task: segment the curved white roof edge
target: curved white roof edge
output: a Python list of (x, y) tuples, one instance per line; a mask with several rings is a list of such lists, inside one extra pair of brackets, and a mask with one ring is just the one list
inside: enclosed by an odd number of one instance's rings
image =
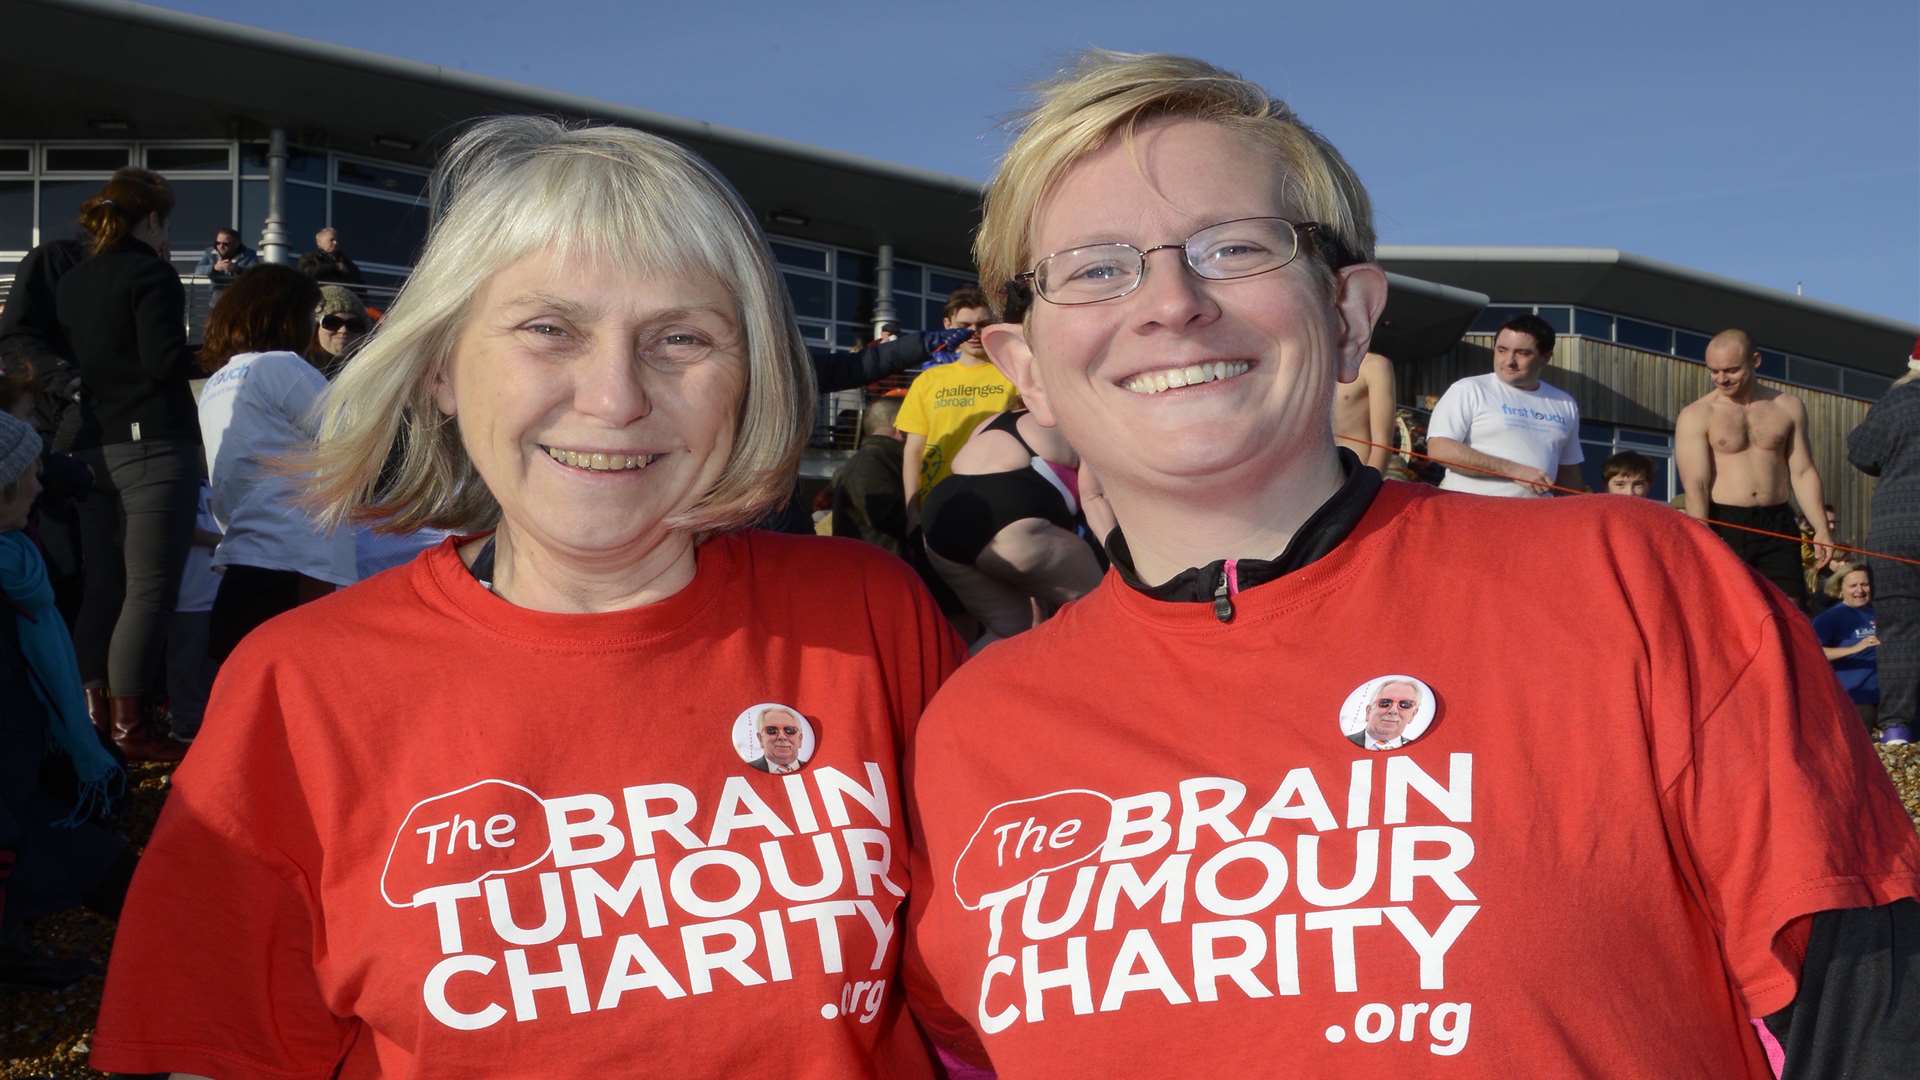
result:
[(976, 181), (657, 112), (396, 57), (353, 47), (315, 41), (288, 34), (124, 0), (22, 0), (29, 3), (144, 24), (157, 29), (228, 41), (236, 46), (282, 53), (320, 62), (366, 70), (393, 77), (465, 91), (514, 99), (556, 110), (626, 121), (660, 133), (703, 139), (879, 175), (900, 181), (977, 197), (984, 187)]
[(1826, 316), (1845, 319), (1920, 339), (1920, 325), (1675, 264), (1610, 248), (1509, 245), (1382, 245), (1377, 246), (1376, 257), (1382, 260), (1478, 262), (1497, 263), (1547, 263), (1571, 265), (1614, 265), (1622, 269), (1694, 283), (1752, 297), (1767, 302), (1793, 306)]

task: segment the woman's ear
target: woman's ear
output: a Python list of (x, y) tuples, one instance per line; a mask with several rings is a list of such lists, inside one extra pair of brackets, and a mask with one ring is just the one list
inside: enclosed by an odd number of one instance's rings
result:
[(1368, 350), (1374, 328), (1384, 309), (1388, 294), (1388, 284), (1385, 273), (1376, 263), (1362, 263), (1340, 269), (1335, 276), (1335, 309), (1340, 322), (1337, 346), (1340, 365), (1338, 376), (1340, 382), (1352, 382), (1358, 375), (1360, 365)]
[(1013, 381), (1021, 396), (1022, 403), (1039, 422), (1047, 426), (1054, 426), (1055, 422), (1046, 394), (1043, 380), (1027, 338), (1027, 329), (1022, 323), (1004, 322), (983, 327), (979, 332), (982, 343), (996, 367)]

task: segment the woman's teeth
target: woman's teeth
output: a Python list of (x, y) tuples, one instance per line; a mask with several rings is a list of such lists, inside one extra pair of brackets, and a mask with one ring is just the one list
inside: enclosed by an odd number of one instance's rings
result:
[(569, 466), (594, 471), (623, 471), (644, 468), (658, 458), (658, 454), (636, 455), (578, 452), (549, 447), (543, 448), (556, 461)]
[(1141, 394), (1156, 394), (1167, 390), (1235, 377), (1250, 371), (1251, 363), (1243, 361), (1207, 362), (1206, 363), (1141, 374), (1126, 381), (1123, 385), (1129, 391)]

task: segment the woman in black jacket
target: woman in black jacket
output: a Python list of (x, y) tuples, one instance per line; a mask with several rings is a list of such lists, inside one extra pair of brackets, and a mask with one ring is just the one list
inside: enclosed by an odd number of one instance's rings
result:
[(81, 668), (97, 723), (105, 701), (115, 744), (135, 760), (177, 760), (184, 749), (154, 728), (163, 668), (164, 636), (193, 534), (202, 459), (196, 409), (188, 383), (196, 372), (185, 335), (185, 290), (165, 254), (174, 195), (162, 176), (126, 169), (83, 205), (80, 221), (93, 238), (92, 255), (61, 278), (57, 291), (58, 314), (82, 380), (81, 423), (72, 451), (94, 469), (96, 489), (83, 505), (82, 536), (85, 585), (75, 636)]
[[(1916, 341), (1908, 370), (1872, 408), (1847, 438), (1849, 462), (1877, 481), (1871, 503), (1872, 517), (1865, 543), (1869, 550), (1910, 560), (1920, 558), (1920, 341)], [(1920, 712), (1920, 566), (1870, 556), (1878, 635), (1882, 641), (1877, 660), (1881, 695), (1879, 718), (1883, 742), (1913, 741)]]

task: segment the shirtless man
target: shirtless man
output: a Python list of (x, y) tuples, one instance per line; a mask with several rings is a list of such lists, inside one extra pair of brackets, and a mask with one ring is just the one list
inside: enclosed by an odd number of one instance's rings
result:
[(1364, 464), (1384, 473), (1392, 454), (1396, 397), (1395, 376), (1391, 361), (1383, 355), (1369, 351), (1362, 360), (1358, 376), (1350, 383), (1337, 384), (1333, 416), (1333, 426), (1337, 444), (1352, 450)]
[[(1686, 495), (1686, 511), (1694, 517), (1798, 535), (1795, 514), (1788, 505), (1789, 492), (1804, 507), (1824, 507), (1822, 485), (1809, 451), (1805, 405), (1796, 397), (1762, 385), (1754, 378), (1759, 356), (1748, 333), (1731, 328), (1712, 338), (1704, 358), (1715, 389), (1682, 410), (1676, 422), (1676, 460)], [(1797, 541), (1775, 539), (1715, 525), (1715, 529), (1747, 564), (1804, 606), (1806, 594)], [(1813, 516), (1816, 566), (1824, 566), (1831, 556), (1832, 537), (1823, 516)]]

